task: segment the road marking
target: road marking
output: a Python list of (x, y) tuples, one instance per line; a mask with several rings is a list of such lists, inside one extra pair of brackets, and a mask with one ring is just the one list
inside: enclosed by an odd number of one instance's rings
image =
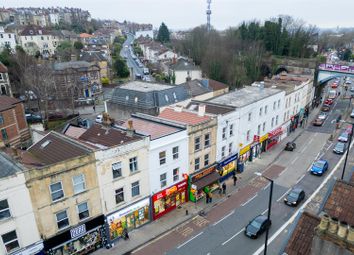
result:
[(298, 180), (296, 183), (299, 183), (305, 176), (305, 174), (303, 174)]
[(289, 193), (292, 188), (290, 188), (280, 197), (279, 198), (277, 201), (278, 202), (288, 193)]
[(245, 202), (246, 203), (241, 204), (242, 207), (249, 203), (250, 202), (255, 198), (257, 197), (257, 194), (255, 194), (255, 195)]
[(308, 144), (312, 142), (314, 140), (313, 136), (309, 141)]
[(294, 164), (295, 162), (298, 158), (298, 156), (293, 159), (295, 160), (292, 160), (291, 164)]
[(242, 229), (234, 235), (224, 242), (221, 244), (224, 245), (230, 241), (235, 237), (241, 233), (246, 229), (244, 228)]
[(228, 214), (226, 215), (218, 221), (213, 224), (213, 226), (217, 226), (216, 225), (224, 220), (233, 214), (234, 214), (235, 211), (234, 210), (232, 211)]
[(307, 149), (308, 145), (308, 143), (301, 151), (300, 153), (302, 153)]
[[(334, 174), (340, 165), (341, 165), (345, 158), (344, 154), (342, 157), (334, 168), (331, 173), (329, 173), (322, 183), (319, 186), (309, 198), (304, 202), (302, 206), (298, 208), (291, 218), (280, 227), (270, 238), (268, 242), (268, 246), (289, 224), (293, 222), (301, 210), (302, 212), (307, 205), (307, 204), (311, 202), (312, 200), (323, 187)], [(258, 255), (263, 252), (264, 248), (263, 244), (259, 249), (254, 252), (253, 255)], [(353, 146), (354, 142), (354, 140), (350, 145), (349, 149)]]
[(278, 174), (278, 177), (282, 175), (282, 174), (286, 172), (287, 168), (286, 167), (283, 171)]
[(269, 184), (267, 185), (262, 189), (265, 190), (271, 185)]
[(264, 215), (268, 210), (267, 208), (265, 211), (260, 214)]
[(202, 232), (200, 232), (200, 233), (196, 235), (190, 239), (178, 246), (177, 249), (179, 249), (188, 243), (202, 234), (204, 233)]

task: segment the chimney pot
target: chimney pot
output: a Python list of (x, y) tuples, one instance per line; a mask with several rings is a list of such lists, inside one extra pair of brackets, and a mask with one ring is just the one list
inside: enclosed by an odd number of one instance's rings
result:
[(339, 222), (338, 226), (338, 230), (337, 234), (339, 238), (344, 239), (345, 239), (345, 238), (347, 235), (348, 230), (348, 226), (346, 222)]
[(205, 115), (206, 105), (204, 104), (199, 104), (198, 109), (198, 116), (203, 117)]
[(128, 128), (129, 130), (133, 130), (134, 129), (133, 126), (133, 120), (128, 120)]
[(329, 225), (328, 232), (334, 235), (338, 234), (337, 233), (338, 227), (338, 219), (336, 218), (331, 218), (330, 221)]
[(183, 108), (183, 106), (179, 105), (177, 105), (174, 107), (174, 111), (177, 112), (182, 112)]
[(354, 226), (349, 226), (347, 237), (346, 239), (349, 243), (354, 244)]
[(328, 215), (326, 214), (324, 214), (321, 219), (321, 221), (319, 227), (320, 231), (326, 231), (328, 227), (329, 223), (330, 220)]

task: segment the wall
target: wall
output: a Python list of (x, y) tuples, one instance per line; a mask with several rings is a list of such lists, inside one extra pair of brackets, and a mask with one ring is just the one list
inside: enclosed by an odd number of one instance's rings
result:
[(175, 83), (177, 85), (184, 83), (185, 83), (188, 76), (192, 79), (190, 80), (198, 79), (202, 79), (202, 75), (201, 70), (195, 70), (183, 71), (177, 70), (179, 71), (175, 71), (176, 80)]
[(16, 49), (16, 38), (14, 33), (9, 33), (1, 32), (0, 30), (0, 51), (1, 51), (6, 47), (4, 46), (9, 45), (12, 50), (15, 51)]
[(46, 55), (46, 51), (49, 55), (55, 54), (56, 48), (59, 44), (61, 40), (58, 36), (48, 35), (37, 35), (29, 36), (31, 35), (27, 36), (20, 36), (20, 40), (19, 40), (22, 47), (30, 54), (34, 54), (37, 52), (33, 52), (34, 50), (27, 44), (32, 43), (36, 45), (37, 45), (38, 49), (39, 50), (41, 54)]

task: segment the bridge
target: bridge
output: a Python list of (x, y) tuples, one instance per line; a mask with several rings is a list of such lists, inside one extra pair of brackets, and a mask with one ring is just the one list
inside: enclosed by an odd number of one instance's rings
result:
[(354, 66), (350, 66), (333, 64), (320, 64), (318, 67), (317, 85), (320, 86), (324, 84), (329, 81), (338, 77), (342, 77), (344, 76), (354, 78)]

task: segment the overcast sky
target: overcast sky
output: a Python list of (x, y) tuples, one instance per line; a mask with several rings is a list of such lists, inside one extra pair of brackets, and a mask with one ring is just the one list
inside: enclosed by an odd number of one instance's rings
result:
[[(133, 21), (140, 23), (151, 23), (157, 28), (163, 20), (169, 28), (176, 29), (182, 29), (191, 28), (206, 23), (206, 9), (207, 5), (206, 0), (2, 0), (0, 4), (6, 7), (42, 7), (58, 6), (78, 7), (89, 10), (93, 18), (110, 19)], [(354, 8), (354, 0), (344, 0), (340, 1), (326, 0), (212, 0), (211, 6), (212, 10), (211, 20), (212, 26), (218, 29), (224, 29), (232, 26), (236, 26), (245, 20), (249, 21), (255, 19), (262, 20), (282, 14), (290, 15), (296, 18), (300, 18), (310, 24), (315, 25), (321, 28), (348, 27), (354, 27), (354, 19), (352, 15)]]

